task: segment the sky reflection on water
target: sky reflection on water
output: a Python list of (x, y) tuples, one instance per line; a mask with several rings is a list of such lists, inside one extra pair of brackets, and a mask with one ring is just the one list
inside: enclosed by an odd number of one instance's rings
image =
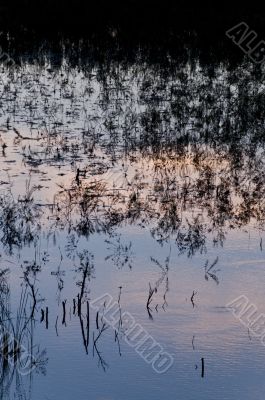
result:
[[(265, 350), (258, 338), (253, 337), (226, 308), (226, 304), (243, 293), (257, 306), (260, 313), (264, 312), (264, 268), (263, 245), (264, 209), (264, 140), (262, 134), (265, 113), (260, 104), (261, 88), (251, 71), (241, 68), (235, 73), (220, 65), (212, 77), (200, 66), (183, 65), (170, 75), (143, 65), (134, 65), (127, 68), (118, 65), (90, 70), (85, 73), (71, 68), (65, 63), (59, 71), (48, 66), (23, 66), (12, 76), (4, 70), (0, 117), (2, 154), (0, 160), (1, 201), (0, 208), (2, 285), (10, 286), (0, 311), (8, 316), (8, 323), (27, 320), (30, 316), (23, 343), (34, 343), (31, 349), (41, 355), (41, 362), (30, 376), (19, 376), (2, 367), (3, 387), (1, 398), (41, 399), (96, 399), (100, 400), (159, 399), (260, 399), (262, 395)], [(120, 287), (122, 311), (127, 311), (174, 357), (174, 363), (167, 373), (159, 375), (120, 338), (120, 349), (111, 326), (104, 332), (98, 343), (100, 358), (93, 348), (93, 334), (98, 330), (95, 311), (90, 312), (90, 342), (86, 349), (82, 332), (87, 303), (106, 292), (118, 299)], [(148, 313), (147, 304), (149, 287), (156, 289)], [(82, 302), (82, 316), (74, 309), (78, 294)], [(20, 314), (21, 294), (26, 293), (27, 302)], [(201, 378), (201, 358), (205, 359), (205, 376)]]

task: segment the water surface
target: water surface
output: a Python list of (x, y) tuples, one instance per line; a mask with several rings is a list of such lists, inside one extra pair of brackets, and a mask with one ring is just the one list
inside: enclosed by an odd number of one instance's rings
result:
[[(43, 64), (24, 63), (15, 70), (2, 69), (0, 87), (0, 119), (1, 147), (0, 168), (1, 292), (0, 299), (2, 338), (1, 398), (102, 400), (151, 399), (262, 399), (265, 347), (235, 318), (226, 305), (240, 295), (245, 295), (263, 314), (265, 279), (263, 244), (265, 182), (264, 177), (264, 88), (251, 65), (241, 65), (231, 70), (224, 63), (211, 68), (197, 62), (173, 64), (169, 70), (139, 62), (134, 64), (116, 63), (72, 67), (66, 60), (57, 69), (46, 60)], [(126, 343), (122, 326), (116, 331), (99, 317), (91, 305), (94, 299), (105, 294), (111, 295), (124, 312), (128, 312), (173, 358), (173, 364), (165, 373), (159, 374)], [(32, 356), (24, 369), (14, 349), (14, 336), (25, 354)], [(3, 334), (10, 336), (8, 351), (3, 344)]]

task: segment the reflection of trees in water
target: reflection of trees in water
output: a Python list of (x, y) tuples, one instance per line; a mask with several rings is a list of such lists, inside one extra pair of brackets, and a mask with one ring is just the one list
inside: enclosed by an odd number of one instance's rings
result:
[(150, 229), (152, 235), (157, 241), (162, 242), (173, 237), (181, 253), (185, 252), (191, 256), (197, 251), (204, 252), (206, 248), (206, 240), (209, 233), (213, 234), (214, 242), (222, 244), (227, 230), (241, 228), (253, 221), (258, 227), (262, 228), (265, 215), (264, 200), (264, 183), (263, 170), (260, 158), (253, 160), (247, 158), (242, 161), (239, 169), (231, 167), (231, 160), (223, 155), (205, 149), (204, 153), (195, 153), (187, 152), (181, 156), (169, 154), (161, 159), (148, 157), (142, 165), (135, 164), (136, 173), (129, 178), (126, 186), (112, 188), (111, 183), (102, 178), (98, 180), (84, 180), (77, 186), (74, 181), (70, 189), (64, 190), (56, 196), (56, 202), (60, 211), (56, 213), (59, 227), (70, 227), (80, 234), (90, 235), (95, 232), (111, 232), (114, 227), (136, 224), (141, 227)]
[(105, 261), (111, 260), (112, 263), (119, 268), (123, 268), (124, 266), (128, 266), (131, 270), (132, 266), (133, 257), (132, 246), (132, 241), (128, 244), (123, 244), (121, 240), (121, 235), (111, 235), (113, 236), (109, 239), (111, 240), (105, 240), (108, 246), (109, 255), (105, 258)]
[[(192, 255), (197, 251), (203, 252), (206, 248), (207, 234), (212, 233), (214, 237), (214, 242), (222, 244), (227, 230), (244, 227), (252, 221), (260, 228), (263, 228), (264, 215), (264, 181), (262, 156), (250, 160), (247, 156), (240, 164), (240, 168), (232, 167), (230, 159), (225, 158), (225, 154), (216, 154), (205, 149), (204, 153), (184, 153), (180, 156), (169, 154), (161, 159), (148, 156), (141, 165), (135, 163), (133, 173), (122, 186), (114, 186), (103, 177), (82, 179), (77, 186), (75, 178), (68, 188), (62, 188), (54, 198), (54, 206), (50, 210), (51, 229), (65, 228), (75, 231), (80, 235), (88, 236), (97, 232), (111, 233), (117, 227), (136, 224), (143, 228), (148, 228), (158, 243), (174, 237), (180, 251)], [(28, 202), (19, 200), (10, 202), (8, 196), (3, 196), (1, 205), (2, 227), (2, 243), (12, 249), (12, 245), (20, 246), (36, 238), (33, 230), (35, 226), (39, 229), (42, 214), (31, 198)]]
[[(47, 204), (45, 215), (50, 215), (51, 229), (67, 228), (85, 236), (100, 232), (110, 233), (114, 228), (130, 224), (136, 224), (149, 229), (155, 240), (162, 242), (173, 236), (179, 249), (191, 256), (197, 251), (204, 252), (206, 248), (207, 234), (212, 233), (215, 243), (223, 243), (227, 230), (242, 227), (253, 221), (259, 228), (263, 228), (264, 212), (264, 114), (262, 85), (258, 67), (248, 64), (229, 69), (227, 65), (202, 66), (196, 61), (189, 64), (167, 64), (167, 68), (158, 65), (115, 63), (73, 68), (65, 61), (60, 69), (47, 68), (25, 64), (15, 72), (5, 71), (5, 85), (0, 106), (8, 119), (3, 127), (2, 140), (4, 145), (5, 134), (13, 131), (15, 143), (19, 148), (27, 168), (46, 167), (47, 173), (52, 166), (60, 167), (64, 176), (64, 166), (71, 165), (76, 174), (72, 182), (62, 185), (55, 194), (53, 204)], [(6, 194), (1, 197), (0, 211), (1, 215), (2, 242), (7, 246), (18, 245), (32, 241), (40, 224), (43, 207), (34, 204), (29, 186), (26, 196), (17, 200)], [(16, 106), (16, 112), (20, 117), (21, 127), (15, 126), (12, 106)], [(20, 128), (30, 129), (29, 134), (21, 133)]]

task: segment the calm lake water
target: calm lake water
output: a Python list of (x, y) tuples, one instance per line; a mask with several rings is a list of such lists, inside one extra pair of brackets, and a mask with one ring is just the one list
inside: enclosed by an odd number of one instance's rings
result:
[[(0, 248), (1, 399), (66, 400), (153, 400), (194, 399), (211, 400), (264, 399), (265, 347), (230, 311), (227, 304), (243, 294), (257, 307), (257, 314), (265, 313), (265, 259), (264, 254), (265, 186), (264, 86), (251, 63), (230, 69), (227, 65), (203, 66), (198, 62), (173, 64), (165, 68), (140, 62), (135, 64), (117, 63), (71, 67), (66, 59), (58, 68), (46, 61), (42, 64), (25, 62), (15, 70), (2, 69), (0, 84)], [(160, 374), (127, 341), (124, 313), (128, 313), (173, 359), (169, 369)], [(120, 320), (114, 327), (104, 315), (104, 303), (99, 310), (93, 306), (93, 300), (105, 295), (118, 302)]]

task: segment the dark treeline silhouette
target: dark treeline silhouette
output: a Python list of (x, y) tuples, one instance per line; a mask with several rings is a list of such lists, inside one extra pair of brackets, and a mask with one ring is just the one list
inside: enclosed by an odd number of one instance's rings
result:
[(236, 49), (225, 36), (225, 31), (241, 21), (245, 22), (262, 37), (265, 24), (264, 5), (251, 2), (244, 4), (231, 3), (226, 0), (221, 2), (172, 0), (157, 1), (145, 0), (129, 0), (125, 1), (117, 0), (108, 1), (104, 0), (93, 1), (89, 0), (47, 0), (43, 1), (25, 0), (2, 0), (0, 6), (0, 19), (2, 31), (8, 31), (20, 41), (28, 46), (34, 42), (33, 37), (49, 38), (56, 42), (57, 35), (67, 37), (90, 38), (94, 44), (98, 41), (108, 46), (113, 43), (125, 46), (127, 50), (140, 44), (146, 44), (164, 48), (183, 46), (183, 39), (188, 46), (189, 42), (196, 47), (209, 49), (221, 52), (223, 47), (234, 53)]

